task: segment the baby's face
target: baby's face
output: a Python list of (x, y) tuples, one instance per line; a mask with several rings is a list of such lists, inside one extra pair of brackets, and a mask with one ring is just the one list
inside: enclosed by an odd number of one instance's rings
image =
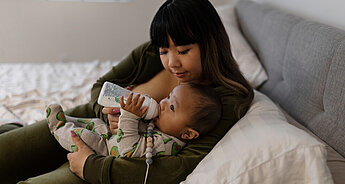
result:
[(175, 87), (172, 91), (168, 97), (160, 101), (159, 108), (159, 115), (155, 123), (159, 130), (167, 134), (180, 138), (183, 131), (186, 127), (186, 125), (190, 123), (190, 119), (194, 108), (190, 108), (195, 104), (194, 100), (196, 99), (196, 95), (194, 91), (187, 85), (180, 85)]

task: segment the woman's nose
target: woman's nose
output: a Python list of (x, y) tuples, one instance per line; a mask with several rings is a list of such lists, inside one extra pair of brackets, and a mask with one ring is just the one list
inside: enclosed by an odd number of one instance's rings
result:
[(181, 64), (179, 60), (177, 55), (173, 53), (171, 54), (169, 54), (169, 62), (168, 66), (171, 68), (181, 67), (180, 66)]

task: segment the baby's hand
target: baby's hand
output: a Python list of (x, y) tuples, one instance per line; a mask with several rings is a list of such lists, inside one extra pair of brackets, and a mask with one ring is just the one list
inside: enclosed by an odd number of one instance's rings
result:
[(138, 116), (141, 117), (144, 115), (148, 108), (147, 106), (141, 108), (143, 103), (145, 99), (145, 97), (143, 97), (139, 100), (140, 95), (138, 93), (133, 99), (133, 93), (132, 93), (128, 96), (126, 104), (124, 102), (124, 97), (122, 96), (120, 100), (120, 102), (121, 108)]

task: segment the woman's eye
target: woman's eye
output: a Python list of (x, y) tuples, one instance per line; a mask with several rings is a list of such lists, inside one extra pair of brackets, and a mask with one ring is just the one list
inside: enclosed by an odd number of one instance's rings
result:
[(170, 99), (170, 95), (168, 95), (167, 99)]
[(174, 110), (174, 105), (170, 105), (170, 108), (173, 112)]
[(164, 55), (167, 54), (167, 51), (161, 50), (159, 52), (160, 55)]
[(182, 55), (186, 54), (191, 50), (189, 49), (182, 51), (178, 51), (178, 53)]

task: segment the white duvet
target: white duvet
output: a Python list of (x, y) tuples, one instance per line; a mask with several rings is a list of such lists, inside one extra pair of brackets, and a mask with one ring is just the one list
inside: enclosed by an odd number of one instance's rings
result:
[(62, 105), (64, 109), (72, 108), (77, 105), (85, 103), (90, 100), (90, 91), (94, 82), (108, 71), (118, 62), (116, 61), (105, 61), (101, 62), (96, 60), (89, 62), (73, 62), (43, 63), (30, 63), (22, 64), (18, 63), (14, 64), (9, 63), (5, 63), (0, 64), (0, 124), (9, 120), (16, 119), (27, 124), (31, 124), (44, 118), (45, 118), (45, 107), (52, 103), (58, 103)]

